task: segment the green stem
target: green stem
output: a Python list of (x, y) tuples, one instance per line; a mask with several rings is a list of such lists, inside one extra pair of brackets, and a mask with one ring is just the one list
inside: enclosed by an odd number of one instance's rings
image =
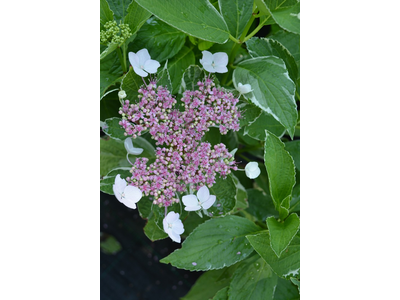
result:
[(297, 91), (296, 89), (296, 92), (295, 92), (300, 102), (300, 96)]
[(261, 29), (268, 20), (270, 16), (268, 16), (265, 20), (258, 25), (249, 35), (244, 38), (243, 42), (245, 42), (255, 35), (260, 29), (261, 31)]
[(126, 73), (127, 71), (126, 66), (126, 62), (125, 57), (121, 52), (121, 50), (119, 46), (116, 50), (120, 61), (122, 67), (123, 73)]
[(238, 40), (230, 34), (229, 33), (229, 38), (234, 42), (239, 44), (241, 42)]

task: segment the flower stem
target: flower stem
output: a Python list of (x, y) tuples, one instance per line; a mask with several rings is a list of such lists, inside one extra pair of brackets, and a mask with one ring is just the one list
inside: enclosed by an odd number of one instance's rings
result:
[(258, 25), (249, 35), (244, 38), (243, 42), (245, 42), (255, 35), (260, 29), (261, 31), (261, 29), (268, 20), (270, 16), (267, 16), (265, 20)]

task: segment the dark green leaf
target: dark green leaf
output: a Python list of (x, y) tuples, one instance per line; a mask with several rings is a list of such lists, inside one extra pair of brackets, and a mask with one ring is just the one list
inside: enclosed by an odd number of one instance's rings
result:
[(255, 255), (244, 262), (237, 269), (233, 275), (228, 292), (229, 300), (253, 300), (257, 299), (268, 300), (273, 300), (278, 278), (267, 263), (259, 256)]
[(103, 125), (102, 128), (103, 132), (105, 133), (112, 138), (117, 140), (124, 141), (127, 137), (124, 135), (125, 131), (119, 123), (122, 119), (120, 118), (114, 117), (105, 120)]
[(295, 141), (291, 141), (285, 142), (285, 149), (289, 152), (293, 159), (296, 167), (300, 172), (300, 140), (293, 140)]
[(135, 0), (108, 0), (109, 5), (111, 9), (114, 13), (115, 21), (116, 19), (118, 25), (120, 22), (121, 21), (122, 22), (127, 14), (127, 9), (131, 2)]
[(127, 161), (126, 156), (127, 153), (123, 142), (117, 140), (111, 139), (106, 140), (101, 138), (100, 141), (100, 176), (104, 176), (112, 170), (116, 168), (125, 167), (131, 167), (130, 163)]
[(298, 66), (299, 66), (300, 62), (300, 35), (285, 31), (286, 30), (281, 30), (269, 36), (268, 37), (281, 43), (291, 54), (294, 58)]
[(266, 194), (259, 190), (253, 189), (249, 189), (247, 190), (249, 206), (246, 211), (254, 216), (258, 221), (264, 222), (269, 217), (274, 216), (278, 217), (279, 216), (278, 212), (274, 209), (274, 204), (270, 195)]
[(150, 18), (142, 27), (138, 33), (135, 43), (130, 44), (128, 51), (136, 52), (144, 48), (148, 49), (151, 59), (161, 62), (173, 57), (180, 51), (184, 44), (186, 36), (184, 33), (155, 18)]
[(266, 221), (269, 231), (271, 243), (271, 247), (279, 258), (282, 253), (288, 246), (298, 231), (300, 226), (300, 221), (299, 217), (295, 214), (291, 214), (283, 221), (279, 222), (273, 217), (269, 217)]
[(295, 100), (295, 85), (288, 75), (287, 69), (283, 60), (276, 57), (270, 56), (268, 57), (259, 57), (246, 60), (239, 63), (233, 73), (233, 79), (235, 87), (239, 83), (246, 84), (250, 84), (253, 90), (252, 92), (246, 94), (245, 97), (250, 99), (255, 105), (271, 115), (286, 128), (290, 136), (293, 137), (298, 115), (297, 110), (297, 106)]
[(277, 286), (275, 291), (274, 300), (300, 300), (300, 298), (299, 291), (295, 285), (291, 283), (291, 281), (284, 279), (280, 278), (279, 277)]
[[(105, 93), (107, 89), (114, 85), (121, 80), (122, 72), (122, 68), (116, 51), (114, 51), (101, 60), (100, 67), (100, 98)], [(107, 48), (105, 47), (101, 47), (101, 53)]]
[(280, 137), (285, 133), (286, 129), (271, 115), (263, 111), (259, 117), (254, 120), (254, 122), (250, 122), (244, 129), (244, 134), (248, 135), (257, 140), (264, 141), (266, 136), (265, 135), (265, 129)]
[(210, 3), (208, 0), (187, 1), (185, 0), (171, 0), (167, 1), (161, 0), (136, 0), (136, 2), (162, 20), (172, 26), (192, 36), (208, 41), (218, 43), (225, 43), (229, 37), (229, 33), (225, 22), (222, 17), (214, 7)]
[(111, 10), (107, 1), (105, 0), (100, 0), (100, 28), (101, 30), (104, 29), (104, 25), (109, 21), (113, 21), (114, 19), (114, 14), (112, 10)]
[(155, 221), (153, 219), (149, 219), (144, 228), (144, 232), (147, 237), (152, 241), (154, 241), (164, 239), (168, 237), (168, 234), (164, 232), (161, 228), (159, 228)]
[(141, 200), (137, 203), (137, 207), (140, 215), (143, 219), (149, 219), (152, 215), (152, 208), (153, 204), (149, 197), (145, 196), (143, 196)]
[[(264, 153), (265, 166), (268, 174), (270, 193), (275, 205), (275, 208), (279, 211), (281, 219), (283, 219), (287, 216), (291, 198), (292, 190), (295, 184), (295, 168), (293, 160), (289, 153), (284, 148), (284, 143), (280, 141), (280, 139), (266, 130), (266, 135)], [(287, 210), (287, 213), (283, 212)]]
[(117, 168), (112, 170), (100, 180), (100, 189), (101, 191), (110, 195), (114, 195), (113, 188), (113, 186), (115, 182), (115, 178), (119, 173), (121, 177), (121, 178), (126, 180), (126, 179), (132, 175), (130, 172), (131, 168), (129, 167), (124, 167), (122, 168)]
[(211, 187), (209, 187), (210, 194), (216, 196), (216, 200), (214, 204), (207, 211), (214, 216), (224, 216), (232, 211), (236, 204), (236, 187), (234, 182), (231, 176), (228, 176), (224, 179), (217, 175), (215, 179), (215, 184)]
[(183, 46), (181, 50), (168, 62), (168, 70), (171, 78), (172, 84), (172, 94), (176, 94), (180, 88), (182, 76), (187, 68), (195, 63), (195, 57), (191, 46), (190, 48)]
[(254, 235), (247, 235), (246, 237), (249, 241), (258, 254), (268, 263), (276, 274), (280, 277), (290, 279), (288, 278), (296, 276), (299, 274), (300, 266), (300, 238), (296, 235), (288, 247), (282, 254), (280, 258), (276, 256), (270, 245), (270, 240), (269, 235), (267, 231), (263, 231)]
[(159, 261), (163, 263), (170, 263), (175, 267), (193, 271), (219, 269), (233, 264), (244, 259), (250, 255), (253, 250), (245, 238), (245, 235), (258, 231), (260, 228), (250, 221), (241, 217), (231, 215), (220, 218), (211, 219), (200, 225), (192, 232), (182, 244), (182, 248), (175, 251), (168, 256)]
[(210, 217), (204, 215), (201, 217), (195, 212), (190, 212), (187, 217), (183, 222), (185, 230), (183, 234), (182, 235), (183, 237), (187, 237), (195, 228), (206, 221), (210, 219)]
[(127, 9), (127, 13), (124, 19), (124, 24), (128, 24), (132, 32), (132, 34), (135, 34), (142, 26), (145, 22), (151, 15), (151, 13), (144, 9), (140, 6), (134, 1), (132, 1), (128, 7)]
[(238, 107), (241, 113), (240, 123), (240, 127), (242, 127), (254, 122), (261, 115), (262, 111), (260, 108), (254, 105), (246, 103), (239, 105)]
[(225, 21), (232, 36), (236, 38), (239, 38), (247, 24), (252, 15), (253, 4), (253, 0), (219, 0), (219, 5), (220, 11)]
[(247, 192), (243, 185), (242, 185), (237, 177), (232, 174), (232, 178), (236, 186), (237, 193), (236, 197), (237, 199), (236, 204), (233, 210), (234, 213), (239, 210), (247, 209), (249, 205), (248, 202), (248, 197)]
[(100, 121), (104, 121), (109, 118), (116, 117), (120, 117), (119, 110), (121, 106), (121, 104), (119, 100), (118, 93), (119, 89), (115, 89), (108, 92), (104, 95), (103, 96), (100, 101)]
[(300, 282), (297, 278), (291, 277), (290, 279), (292, 283), (298, 287), (298, 291), (300, 294)]
[(137, 103), (138, 101), (138, 95), (139, 95), (138, 91), (142, 85), (144, 85), (143, 79), (133, 71), (135, 70), (131, 67), (130, 67), (128, 72), (125, 75), (122, 80), (121, 85), (121, 90), (125, 91), (127, 96), (125, 100), (130, 100), (130, 103)]
[(179, 92), (182, 95), (185, 90), (189, 90), (193, 91), (198, 89), (198, 87), (197, 83), (200, 81), (204, 80), (205, 76), (205, 72), (203, 69), (196, 65), (191, 65), (184, 71), (181, 82), (180, 81)]
[(225, 287), (218, 291), (212, 299), (213, 300), (228, 300), (228, 291), (229, 287)]
[(157, 85), (160, 86), (166, 87), (169, 91), (172, 91), (172, 84), (168, 69), (168, 60), (165, 64), (164, 68), (157, 73)]
[(101, 246), (101, 251), (107, 254), (115, 254), (121, 250), (122, 249), (121, 245), (115, 237), (111, 235), (101, 232), (100, 241), (101, 239), (100, 248)]

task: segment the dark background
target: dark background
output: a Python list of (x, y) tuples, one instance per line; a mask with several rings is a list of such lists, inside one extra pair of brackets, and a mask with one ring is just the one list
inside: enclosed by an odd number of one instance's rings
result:
[(139, 215), (137, 209), (133, 210), (120, 203), (114, 196), (100, 192), (100, 231), (116, 238), (123, 248), (115, 254), (106, 254), (101, 251), (100, 258), (100, 292), (101, 300), (151, 300), (155, 299), (170, 300), (176, 300), (186, 295), (196, 280), (204, 272), (192, 272), (175, 268), (168, 264), (159, 263), (160, 259), (182, 246), (169, 238), (152, 243), (145, 235), (143, 229), (146, 223)]

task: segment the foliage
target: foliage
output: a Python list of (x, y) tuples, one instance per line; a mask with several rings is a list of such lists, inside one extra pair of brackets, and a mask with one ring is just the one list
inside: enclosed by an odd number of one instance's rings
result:
[[(240, 100), (237, 106), (241, 114), (238, 131), (229, 130), (227, 134), (221, 134), (220, 124), (214, 124), (202, 138), (201, 142), (209, 142), (212, 146), (223, 143), (234, 157), (239, 169), (224, 177), (217, 176), (213, 185), (209, 187), (209, 193), (216, 196), (216, 202), (206, 211), (186, 211), (181, 200), (165, 208), (154, 204), (151, 196), (144, 196), (137, 204), (141, 217), (148, 220), (143, 232), (153, 241), (169, 238), (163, 226), (163, 219), (168, 212), (177, 212), (185, 230), (182, 236), (182, 247), (163, 258), (160, 262), (193, 271), (206, 271), (183, 299), (299, 299), (300, 287), (300, 114), (300, 55), (299, 51), (300, 5), (299, 0), (195, 0), (100, 0), (100, 118), (103, 135), (100, 141), (100, 191), (113, 195), (113, 185), (117, 175), (130, 180), (132, 164), (143, 158), (149, 163), (156, 161), (157, 143), (145, 129), (140, 137), (132, 138), (133, 146), (144, 149), (140, 156), (128, 155), (124, 147), (127, 132), (120, 126), (122, 101), (128, 99), (133, 103), (138, 103), (139, 90), (144, 84), (144, 79), (137, 75), (129, 62), (128, 54), (146, 48), (152, 58), (162, 64), (155, 74), (151, 74), (180, 104), (185, 90), (198, 90), (197, 82), (209, 76), (218, 88), (231, 93)], [(228, 72), (209, 74), (200, 63), (204, 49), (211, 53), (224, 52), (228, 55)], [(262, 173), (255, 179), (247, 178), (244, 169), (247, 163), (256, 161)], [(246, 83), (251, 86), (250, 92), (242, 88)], [(118, 96), (120, 91), (125, 91), (126, 97)], [(179, 192), (177, 196), (181, 199), (185, 192)]]

